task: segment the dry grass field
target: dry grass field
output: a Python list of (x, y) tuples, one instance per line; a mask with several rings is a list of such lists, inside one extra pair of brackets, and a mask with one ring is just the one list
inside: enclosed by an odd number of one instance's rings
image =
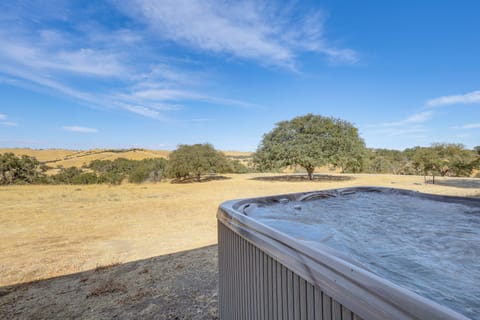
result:
[(352, 186), (383, 186), (416, 190), (429, 193), (469, 196), (479, 196), (480, 189), (424, 184), (421, 176), (367, 175), (352, 175), (353, 179), (348, 181), (298, 182), (251, 180), (263, 174), (248, 174), (244, 175), (228, 175), (228, 179), (188, 184), (172, 184), (168, 182), (139, 184), (123, 184), (119, 186), (98, 185), (82, 186), (66, 185), (52, 186), (0, 186), (0, 253), (0, 286), (8, 285), (67, 274), (92, 269), (100, 265), (127, 262), (205, 246), (216, 243), (216, 209), (221, 202), (229, 199)]
[[(382, 186), (417, 190), (422, 192), (465, 196), (480, 196), (480, 179), (441, 178), (436, 185), (423, 183), (425, 178), (418, 176), (370, 175), (343, 175), (322, 167), (323, 178), (316, 181), (308, 181), (291, 174), (295, 169), (285, 170), (284, 175), (266, 174), (226, 175), (207, 182), (175, 184), (169, 182), (119, 185), (46, 185), (0, 186), (0, 319), (63, 319), (68, 318), (91, 319), (133, 318), (152, 319), (217, 319), (217, 286), (216, 211), (221, 202), (232, 199), (353, 186)], [(51, 174), (60, 167), (81, 166), (97, 159), (110, 160), (121, 157), (138, 160), (155, 157), (168, 157), (169, 151), (154, 151), (141, 149), (72, 151), (67, 150), (0, 149), (0, 153), (11, 152), (33, 156), (52, 167)], [(252, 153), (226, 152), (227, 157), (248, 163)], [(323, 180), (329, 174), (337, 179)]]

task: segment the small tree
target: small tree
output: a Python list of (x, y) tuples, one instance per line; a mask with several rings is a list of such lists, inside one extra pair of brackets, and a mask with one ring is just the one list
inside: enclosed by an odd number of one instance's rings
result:
[(479, 156), (480, 156), (480, 146), (475, 146), (473, 149), (475, 153)]
[(423, 172), (424, 176), (430, 174), (434, 184), (436, 175), (445, 176), (470, 176), (473, 170), (478, 164), (478, 159), (471, 150), (467, 150), (462, 144), (445, 144), (437, 143), (428, 148), (417, 147), (413, 157), (414, 166)]
[(39, 162), (36, 158), (25, 155), (18, 157), (12, 153), (7, 153), (3, 154), (0, 154), (0, 184), (26, 184), (40, 182), (45, 176), (46, 167)]
[(413, 164), (416, 169), (422, 172), (424, 177), (424, 181), (426, 182), (426, 175), (432, 175), (433, 183), (435, 183), (435, 175), (438, 175), (438, 171), (437, 168), (439, 161), (438, 155), (434, 153), (433, 149), (429, 148), (417, 147), (414, 152), (413, 159)]
[(261, 170), (269, 170), (282, 167), (298, 165), (304, 168), (307, 172), (309, 179), (312, 180), (315, 167), (329, 164), (335, 167), (341, 167), (343, 171), (350, 167), (353, 172), (361, 168), (365, 145), (363, 141), (358, 134), (358, 130), (347, 121), (310, 114), (287, 121), (278, 122), (273, 130), (265, 135), (253, 158), (254, 164)]
[(224, 154), (214, 149), (214, 148), (211, 144), (205, 143), (206, 144), (181, 145), (174, 151), (170, 154), (167, 168), (167, 172), (170, 177), (179, 178), (195, 177), (196, 181), (200, 181), (201, 175), (207, 173), (228, 172), (231, 168)]

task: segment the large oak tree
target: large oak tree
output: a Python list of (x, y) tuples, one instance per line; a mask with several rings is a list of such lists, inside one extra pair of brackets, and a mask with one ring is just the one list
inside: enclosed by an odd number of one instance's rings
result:
[(340, 167), (344, 170), (360, 171), (365, 148), (364, 141), (359, 137), (358, 130), (350, 123), (343, 120), (311, 114), (307, 114), (288, 121), (279, 122), (272, 131), (264, 135), (263, 139), (258, 147), (253, 160), (256, 166), (261, 170), (265, 170), (290, 166), (299, 165), (307, 171), (309, 179), (312, 180), (315, 167), (326, 165), (331, 165), (335, 167)]

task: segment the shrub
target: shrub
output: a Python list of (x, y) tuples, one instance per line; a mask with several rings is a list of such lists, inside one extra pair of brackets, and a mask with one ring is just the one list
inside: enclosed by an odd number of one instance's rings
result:
[(163, 176), (167, 164), (167, 160), (162, 158), (154, 158), (150, 159), (145, 159), (138, 162), (135, 167), (130, 174), (128, 180), (133, 183), (141, 183), (147, 181), (153, 182), (157, 182), (161, 180)]
[(4, 154), (0, 154), (0, 184), (17, 184), (40, 183), (45, 177), (46, 167), (41, 164), (36, 158), (24, 155), (20, 157), (15, 156), (13, 153), (6, 153)]
[(214, 149), (213, 145), (205, 143), (207, 144), (181, 145), (174, 151), (170, 155), (167, 170), (169, 176), (174, 178), (181, 179), (192, 177), (199, 181), (202, 174), (213, 173), (219, 173), (228, 172), (232, 170), (228, 161), (224, 154)]

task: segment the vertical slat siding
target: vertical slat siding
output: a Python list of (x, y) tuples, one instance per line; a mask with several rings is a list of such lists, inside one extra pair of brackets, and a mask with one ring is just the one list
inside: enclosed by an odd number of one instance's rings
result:
[(306, 281), (303, 279), (299, 277), (299, 281), (300, 301), (300, 319), (303, 320), (307, 320), (307, 306), (306, 287)]
[(332, 319), (331, 304), (331, 300), (332, 300), (329, 296), (322, 292), (323, 311), (323, 319)]
[(282, 320), (283, 320), (283, 313), (282, 286), (282, 266), (280, 263), (276, 263), (276, 269), (277, 289), (277, 318), (275, 319)]
[(322, 295), (322, 291), (317, 287), (315, 287), (314, 292), (314, 304), (315, 316), (315, 320), (322, 320), (323, 318), (323, 314)]
[(273, 315), (273, 319), (277, 320), (278, 318), (278, 313), (277, 296), (278, 292), (277, 289), (277, 283), (276, 268), (277, 264), (276, 261), (272, 260), (272, 297)]
[(219, 317), (223, 320), (261, 320), (265, 319), (282, 320), (362, 320), (356, 314), (324, 293), (321, 288), (310, 283), (283, 265), (227, 227), (219, 221), (218, 228), (219, 276)]
[(299, 277), (297, 274), (293, 273), (293, 291), (294, 319), (299, 320), (300, 320), (300, 314), (301, 310), (300, 301), (300, 296), (299, 281)]
[(271, 320), (275, 320), (273, 316), (273, 300), (272, 293), (273, 295), (272, 280), (272, 258), (269, 256), (267, 256), (267, 278), (268, 276), (267, 288), (268, 294), (267, 292), (268, 298), (268, 319)]
[(283, 315), (283, 319), (285, 320), (289, 319), (288, 312), (288, 286), (287, 273), (287, 269), (285, 266), (281, 265), (282, 275), (282, 297)]
[(332, 319), (335, 320), (342, 320), (341, 308), (341, 304), (336, 301), (332, 299)]
[(269, 303), (268, 298), (269, 294), (268, 293), (268, 260), (267, 256), (264, 252), (263, 255), (263, 261), (262, 270), (258, 270), (263, 273), (263, 294), (262, 292), (263, 298), (263, 302), (262, 307), (264, 310), (264, 315), (262, 319), (269, 319), (268, 307)]
[(315, 320), (315, 312), (314, 307), (315, 309), (314, 296), (314, 286), (307, 282), (307, 294), (306, 292), (307, 300), (307, 319), (310, 320)]
[(353, 312), (352, 312), (347, 308), (344, 306), (342, 306), (342, 320), (353, 320)]
[(293, 277), (293, 273), (292, 271), (287, 269), (287, 273), (288, 285), (287, 289), (288, 291), (288, 319), (294, 319), (295, 310), (294, 305), (294, 298), (295, 292), (294, 294)]
[(251, 310), (251, 319), (254, 319), (256, 315), (256, 295), (255, 284), (256, 286), (255, 277), (256, 273), (254, 272), (255, 268), (254, 267), (255, 247), (251, 244), (249, 244), (249, 253), (250, 257), (249, 266), (249, 271), (251, 284), (250, 300), (252, 305)]

